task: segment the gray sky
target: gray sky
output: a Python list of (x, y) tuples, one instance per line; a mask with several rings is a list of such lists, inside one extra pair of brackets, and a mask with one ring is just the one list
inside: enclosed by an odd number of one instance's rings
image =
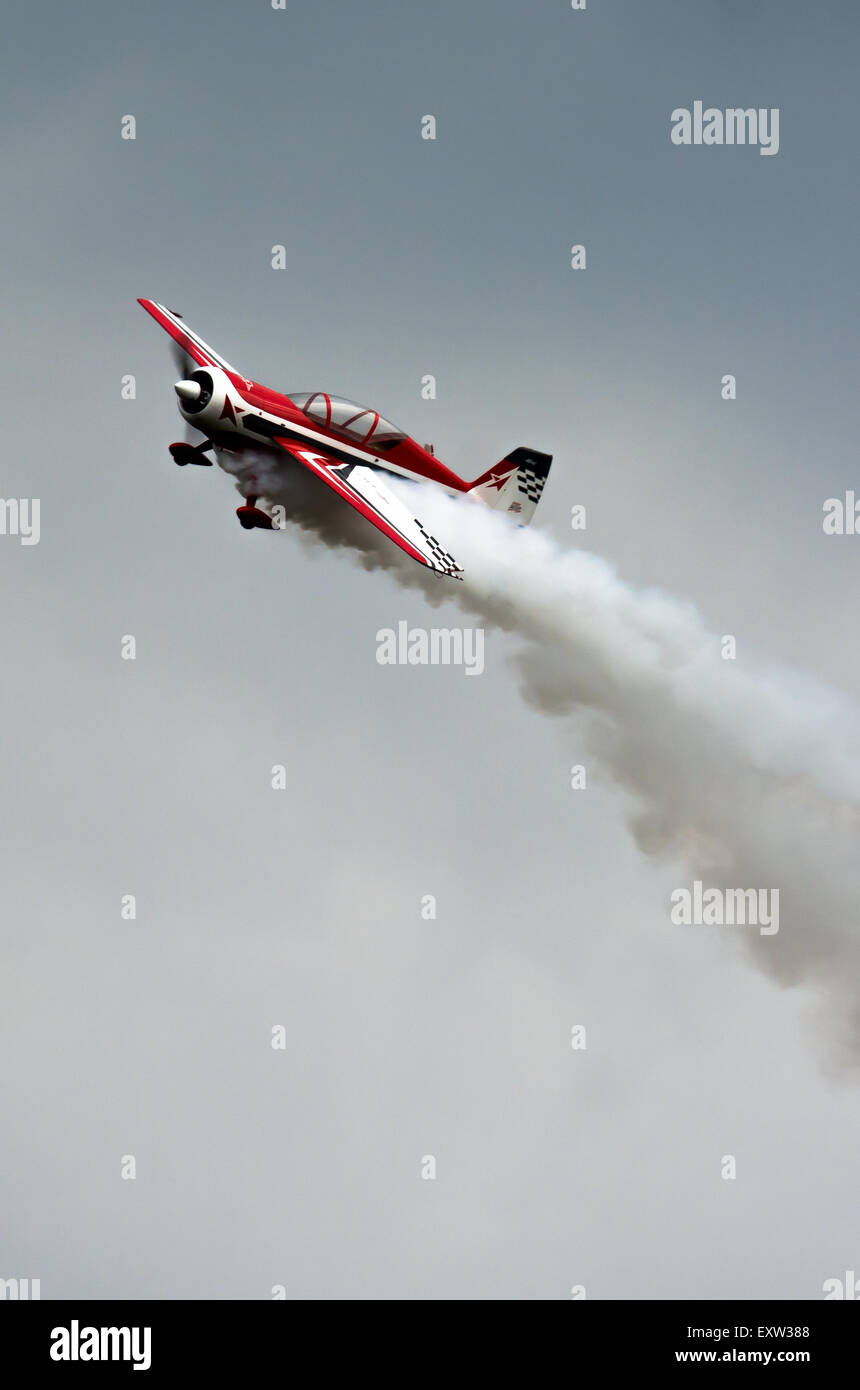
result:
[[(576, 724), (554, 725), (521, 702), (508, 639), (488, 633), (486, 674), (376, 664), (377, 629), (463, 619), (296, 537), (241, 532), (231, 482), (218, 471), (176, 470), (166, 448), (180, 434), (165, 336), (134, 302), (142, 294), (172, 305), (239, 370), (283, 391), (319, 387), (371, 402), (471, 478), (522, 442), (555, 455), (536, 525), (609, 558), (631, 582), (680, 594), (747, 652), (802, 667), (856, 697), (860, 674), (852, 611), (860, 538), (822, 535), (822, 501), (857, 485), (856, 8), (850, 4), (591, 1), (582, 15), (556, 4), (384, 4), (119, 6), (95, 1), (83, 14), (55, 3), (15, 14), (6, 33), (3, 91), (5, 441), (1, 496), (41, 499), (41, 543), (0, 536), (5, 638), (2, 833), (3, 1206), (0, 1277), (41, 1277), (43, 1296), (267, 1297), (278, 1283), (294, 1298), (565, 1298), (578, 1283), (594, 1298), (820, 1297), (822, 1282), (859, 1266), (857, 1085), (834, 1074), (810, 995), (777, 989), (722, 935), (671, 928), (666, 906), (680, 867), (643, 859), (625, 827), (625, 798), (606, 783), (571, 792), (569, 765), (586, 759)], [(780, 152), (672, 146), (669, 113), (694, 102), (781, 108)], [(586, 243), (589, 269), (572, 272), (569, 247)], [(585, 536), (568, 527), (573, 504), (589, 509)], [(272, 764), (287, 766), (288, 791), (270, 790)], [(723, 374), (737, 375), (738, 400), (720, 400)], [(572, 1025), (587, 1025), (587, 1051), (570, 1050)], [(137, 377), (137, 400), (120, 400), (122, 374)], [(722, 1155), (737, 1156), (737, 1181), (720, 1179)], [(125, 633), (137, 637), (137, 661), (119, 660)], [(119, 919), (126, 893), (137, 894), (137, 921)], [(287, 270), (270, 269), (272, 245), (286, 245)], [(425, 113), (438, 121), (436, 142), (418, 137)], [(420, 399), (424, 374), (438, 377), (437, 400)], [(122, 1155), (137, 1157), (135, 1182), (120, 1179)], [(119, 139), (124, 114), (136, 116), (137, 140)], [(439, 900), (435, 922), (419, 914), (426, 893)], [(435, 1183), (419, 1175), (426, 1154), (437, 1158)], [(286, 1050), (269, 1046), (274, 1024), (286, 1027)]]

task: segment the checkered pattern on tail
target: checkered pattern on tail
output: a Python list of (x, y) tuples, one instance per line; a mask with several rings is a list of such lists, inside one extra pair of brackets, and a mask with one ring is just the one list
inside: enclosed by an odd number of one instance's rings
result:
[(459, 579), (462, 575), (461, 568), (452, 555), (443, 548), (436, 538), (429, 533), (418, 519), (414, 518), (415, 524), (425, 541), (433, 561), (432, 567), (439, 572)]
[(490, 508), (507, 513), (521, 525), (527, 525), (531, 520), (544, 489), (552, 460), (551, 456), (521, 445), (510, 453), (497, 465), (474, 482), (468, 492)]
[(539, 475), (531, 465), (527, 464), (518, 468), (518, 491), (536, 506), (540, 499), (547, 479), (547, 471)]

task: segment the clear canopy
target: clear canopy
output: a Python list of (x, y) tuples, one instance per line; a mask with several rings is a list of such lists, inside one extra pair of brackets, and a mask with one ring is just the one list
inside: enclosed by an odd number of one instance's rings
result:
[(323, 427), (337, 432), (367, 447), (382, 444), (391, 444), (406, 438), (405, 432), (370, 408), (344, 398), (335, 397), (323, 392), (305, 392), (290, 393), (288, 398), (304, 412), (311, 421)]

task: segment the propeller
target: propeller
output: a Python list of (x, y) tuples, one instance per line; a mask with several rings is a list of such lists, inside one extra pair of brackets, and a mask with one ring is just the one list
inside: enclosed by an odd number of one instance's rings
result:
[(178, 379), (187, 379), (196, 368), (196, 365), (193, 360), (175, 340), (171, 338), (169, 341), (172, 354), (176, 368), (180, 375)]
[[(171, 339), (170, 344), (171, 353), (178, 376), (176, 380), (187, 380), (196, 368), (194, 361), (175, 340)], [(184, 442), (196, 447), (199, 432), (183, 416), (184, 428)]]

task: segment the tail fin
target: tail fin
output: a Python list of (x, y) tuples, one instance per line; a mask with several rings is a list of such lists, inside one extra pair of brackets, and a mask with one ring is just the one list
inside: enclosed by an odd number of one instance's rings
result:
[(493, 508), (506, 512), (521, 525), (527, 525), (532, 519), (549, 474), (552, 456), (522, 446), (515, 449), (493, 468), (474, 481), (468, 493)]

